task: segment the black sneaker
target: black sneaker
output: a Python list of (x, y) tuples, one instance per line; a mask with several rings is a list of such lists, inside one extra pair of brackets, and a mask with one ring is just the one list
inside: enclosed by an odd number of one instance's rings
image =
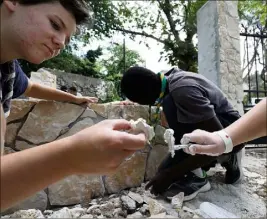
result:
[(170, 185), (170, 186), (167, 190), (163, 195), (166, 199), (171, 200), (172, 198), (173, 197), (181, 192), (184, 192), (184, 201), (188, 201), (191, 200), (196, 197), (198, 193), (203, 192), (209, 191), (211, 187), (210, 183), (209, 182), (206, 178), (201, 178), (192, 173), (192, 174), (187, 175), (184, 179), (178, 181)]
[(234, 184), (239, 183), (242, 179), (243, 174), (241, 165), (241, 161), (242, 151), (239, 151), (241, 152), (229, 154), (229, 158), (228, 161), (222, 163), (221, 165), (226, 168), (225, 183), (228, 184)]

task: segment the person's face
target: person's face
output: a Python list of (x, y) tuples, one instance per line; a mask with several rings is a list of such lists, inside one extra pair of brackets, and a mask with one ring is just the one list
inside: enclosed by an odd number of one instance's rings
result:
[(58, 55), (61, 49), (69, 42), (70, 38), (74, 33), (76, 29), (76, 21), (72, 14), (65, 9), (59, 2), (48, 3), (26, 6), (20, 4), (12, 1), (3, 1), (11, 14), (10, 24), (13, 29), (12, 36), (15, 43), (16, 49), (21, 57), (20, 58), (36, 64), (38, 64), (46, 60), (54, 57)]

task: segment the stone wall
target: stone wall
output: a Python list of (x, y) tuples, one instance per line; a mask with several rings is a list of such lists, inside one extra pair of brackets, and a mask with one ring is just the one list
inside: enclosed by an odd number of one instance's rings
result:
[[(27, 149), (71, 135), (104, 119), (123, 118), (128, 120), (141, 118), (148, 119), (149, 115), (148, 111), (148, 107), (139, 105), (122, 106), (111, 103), (103, 104), (93, 104), (88, 108), (73, 104), (49, 101), (29, 100), (13, 100), (11, 113), (7, 121), (7, 131), (5, 147), (5, 153), (11, 153)], [(158, 165), (167, 153), (168, 149), (164, 142), (163, 138), (164, 128), (158, 125), (155, 130), (156, 136), (151, 144), (153, 147), (146, 146), (144, 150), (138, 151), (131, 157), (124, 162), (118, 169), (116, 173), (110, 176), (101, 176), (77, 175), (68, 177), (52, 185), (11, 209), (9, 211), (32, 208), (43, 210), (50, 205), (55, 206), (62, 206), (76, 204), (88, 201), (92, 198), (107, 194), (116, 193), (126, 188), (137, 187), (143, 182), (151, 178), (156, 172)]]
[(76, 74), (68, 73), (63, 71), (52, 69), (41, 69), (37, 71), (37, 75), (36, 77), (36, 73), (32, 73), (31, 80), (33, 80), (37, 82), (42, 83), (43, 82), (38, 79), (41, 78), (43, 79), (48, 77), (46, 76), (50, 71), (51, 78), (55, 77), (56, 79), (56, 88), (60, 89), (60, 87), (64, 85), (68, 87), (75, 86), (80, 93), (84, 96), (92, 96), (97, 97), (101, 100), (99, 101), (104, 101), (112, 99), (112, 96), (116, 95), (116, 91), (113, 82), (109, 81), (104, 81), (101, 79), (94, 78)]
[(220, 87), (234, 107), (243, 115), (243, 107), (242, 103), (243, 97), (242, 76), (241, 67), (239, 33), (239, 21), (237, 7), (237, 1), (209, 1), (197, 12), (198, 45), (198, 57), (199, 73), (203, 75), (211, 80)]

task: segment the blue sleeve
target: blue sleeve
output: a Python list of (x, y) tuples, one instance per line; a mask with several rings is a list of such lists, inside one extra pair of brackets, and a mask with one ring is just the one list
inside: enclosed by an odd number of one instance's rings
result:
[(27, 77), (21, 68), (18, 61), (16, 59), (14, 63), (15, 67), (15, 78), (13, 90), (13, 99), (18, 97), (22, 95), (26, 90), (28, 86), (28, 79)]

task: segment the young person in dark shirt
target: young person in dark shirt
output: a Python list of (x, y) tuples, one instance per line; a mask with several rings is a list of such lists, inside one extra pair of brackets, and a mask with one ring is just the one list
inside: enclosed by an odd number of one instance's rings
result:
[[(162, 106), (163, 110), (165, 116), (169, 127), (174, 130), (175, 143), (179, 144), (184, 134), (189, 133), (197, 129), (202, 129), (208, 131), (217, 131), (222, 129), (237, 120), (240, 116), (238, 112), (233, 108), (221, 90), (209, 80), (199, 74), (183, 71), (177, 68), (173, 68), (164, 74), (162, 73), (157, 74), (143, 67), (132, 67), (125, 72), (121, 81), (121, 91), (131, 101), (146, 105), (152, 105)], [(152, 192), (157, 194), (160, 193), (169, 199), (180, 192), (185, 192), (185, 200), (189, 200), (193, 198), (200, 192), (204, 192), (210, 190), (210, 185), (203, 172), (200, 168), (208, 169), (217, 162), (218, 157), (202, 155), (193, 156), (186, 153), (181, 149), (175, 153), (174, 159), (169, 154), (159, 166), (157, 175), (148, 183), (147, 188), (152, 187)], [(226, 169), (225, 183), (231, 184), (237, 182), (241, 177), (241, 170), (236, 152), (240, 151), (244, 145), (238, 145), (232, 152), (223, 154), (220, 158), (222, 164)]]
[[(0, 0), (1, 30), (0, 82), (0, 101), (1, 127), (0, 131), (1, 143), (1, 155), (3, 151), (6, 126), (6, 118), (9, 113), (12, 99), (24, 94), (31, 97), (51, 100), (68, 101), (76, 103), (95, 102), (96, 98), (78, 97), (62, 91), (46, 87), (29, 81), (22, 71), (16, 59), (23, 59), (35, 64), (38, 64), (59, 54), (60, 50), (67, 44), (74, 33), (78, 25), (91, 23), (89, 5), (82, 0)], [(124, 159), (138, 150), (144, 147), (146, 140), (144, 134), (135, 135), (119, 131), (131, 129), (130, 123), (125, 120), (106, 120), (87, 128), (69, 137), (22, 151), (1, 156), (1, 206), (1, 211), (45, 188), (49, 185), (70, 175), (77, 174), (103, 174), (114, 172)]]

